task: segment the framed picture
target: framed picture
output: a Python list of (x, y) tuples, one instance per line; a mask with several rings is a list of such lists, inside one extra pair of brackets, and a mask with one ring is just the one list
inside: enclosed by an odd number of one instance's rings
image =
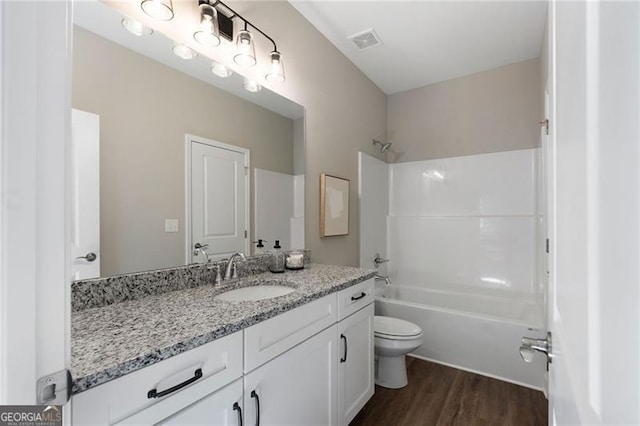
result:
[(321, 237), (336, 236), (349, 234), (349, 180), (321, 173), (320, 190), (320, 227)]

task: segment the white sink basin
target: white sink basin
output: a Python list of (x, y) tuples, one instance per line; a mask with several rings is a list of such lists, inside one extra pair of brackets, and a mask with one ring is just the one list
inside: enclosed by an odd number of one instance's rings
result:
[(250, 301), (255, 301), (283, 296), (296, 290), (294, 288), (282, 285), (258, 285), (256, 286), (252, 286), (239, 288), (222, 293), (214, 297), (214, 299), (219, 300), (235, 302)]

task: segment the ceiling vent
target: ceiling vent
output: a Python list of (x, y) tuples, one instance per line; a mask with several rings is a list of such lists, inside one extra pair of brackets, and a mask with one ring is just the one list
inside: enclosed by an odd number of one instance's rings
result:
[(362, 32), (353, 35), (348, 37), (355, 45), (359, 50), (367, 49), (382, 44), (382, 43), (379, 37), (373, 29), (369, 29)]

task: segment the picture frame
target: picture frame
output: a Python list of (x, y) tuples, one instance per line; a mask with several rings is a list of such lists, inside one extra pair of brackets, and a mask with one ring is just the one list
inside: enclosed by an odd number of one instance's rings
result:
[(340, 236), (349, 234), (349, 200), (350, 180), (322, 173), (320, 180), (320, 231), (321, 237)]

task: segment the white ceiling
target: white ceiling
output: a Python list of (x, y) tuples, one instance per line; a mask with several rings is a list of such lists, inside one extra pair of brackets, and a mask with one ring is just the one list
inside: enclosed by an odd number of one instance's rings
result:
[[(385, 1), (358, 1), (354, 2), (334, 1), (304, 1), (290, 0), (293, 6), (307, 19), (385, 93), (391, 94), (537, 57), (540, 55), (548, 3), (536, 1), (503, 1), (497, 2), (475, 1), (468, 2), (448, 1), (415, 1), (411, 2)], [(363, 50), (358, 49), (347, 37), (373, 28), (383, 44)]]

